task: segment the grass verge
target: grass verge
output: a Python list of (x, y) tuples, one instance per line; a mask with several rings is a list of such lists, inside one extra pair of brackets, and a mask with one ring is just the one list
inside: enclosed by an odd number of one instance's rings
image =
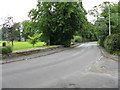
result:
[[(46, 43), (42, 42), (39, 42), (36, 44), (35, 45), (33, 48), (32, 44), (31, 44), (28, 42), (20, 42), (14, 41), (13, 51), (22, 50), (27, 49), (36, 48), (49, 47), (56, 47), (61, 45), (53, 45), (45, 46)], [(11, 46), (11, 42), (4, 41), (0, 41), (0, 46), (2, 46), (2, 42), (6, 42), (7, 46)]]

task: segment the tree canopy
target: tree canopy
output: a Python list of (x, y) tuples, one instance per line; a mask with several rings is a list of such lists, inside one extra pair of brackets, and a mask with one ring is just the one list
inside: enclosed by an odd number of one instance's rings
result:
[(12, 45), (13, 45), (13, 41), (16, 40), (20, 41), (21, 38), (20, 33), (20, 23), (18, 23), (20, 22), (16, 23), (13, 21), (13, 17), (7, 17), (7, 18), (3, 24), (2, 25), (2, 30), (1, 28), (2, 32), (2, 40), (12, 41)]
[(82, 2), (40, 2), (38, 1), (37, 7), (36, 9), (32, 9), (29, 13), (29, 17), (31, 18), (32, 22), (35, 22), (36, 26), (36, 30), (39, 30), (39, 33), (43, 33), (43, 35), (42, 35), (45, 41), (49, 44), (59, 44), (67, 46), (69, 46), (72, 38), (76, 31), (80, 30), (82, 27), (85, 21), (86, 16), (85, 18), (86, 13), (83, 7), (82, 6)]
[[(96, 19), (94, 26), (95, 25), (97, 32), (97, 34), (96, 34), (99, 41), (100, 41), (100, 45), (104, 46), (103, 45), (103, 42), (107, 35), (108, 37), (109, 33), (109, 17), (110, 19), (110, 24), (111, 32), (112, 34), (116, 34), (120, 33), (119, 26), (119, 19), (120, 19), (118, 11), (119, 4), (115, 3), (107, 2), (105, 2), (99, 5), (94, 7), (90, 12), (90, 14), (95, 16), (96, 17), (97, 17), (97, 21)], [(101, 11), (101, 13), (98, 12), (97, 16), (94, 15), (96, 15), (96, 12), (99, 7)], [(110, 18), (109, 15), (109, 8), (110, 10)]]

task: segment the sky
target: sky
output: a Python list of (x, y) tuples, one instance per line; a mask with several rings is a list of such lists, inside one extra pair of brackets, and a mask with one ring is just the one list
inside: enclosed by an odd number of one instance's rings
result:
[[(37, 0), (1, 0), (0, 3), (0, 24), (3, 23), (4, 19), (9, 16), (12, 16), (14, 21), (17, 22), (21, 22), (25, 20), (29, 20), (28, 16), (28, 12), (33, 8), (36, 8)], [(87, 11), (91, 9), (93, 8), (91, 7), (93, 7), (100, 4), (105, 1), (116, 2), (120, 1), (118, 0), (81, 0), (83, 1), (83, 5), (84, 7)], [(87, 16), (89, 21), (92, 21), (93, 19), (93, 17), (89, 16)]]
[[(118, 0), (81, 0), (83, 1), (83, 5), (84, 7), (87, 11), (92, 9), (93, 7), (103, 3), (103, 2), (107, 1), (117, 3), (120, 1)], [(88, 21), (92, 22), (95, 18), (93, 16), (87, 15)]]

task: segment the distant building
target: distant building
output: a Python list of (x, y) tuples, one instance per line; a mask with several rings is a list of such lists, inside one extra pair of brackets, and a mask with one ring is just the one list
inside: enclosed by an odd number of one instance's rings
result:
[(21, 38), (21, 41), (25, 41), (25, 39), (23, 38)]

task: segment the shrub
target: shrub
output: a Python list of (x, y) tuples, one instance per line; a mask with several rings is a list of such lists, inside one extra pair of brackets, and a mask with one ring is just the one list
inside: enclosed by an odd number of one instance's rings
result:
[(63, 43), (64, 47), (70, 47), (71, 43), (70, 39), (69, 41), (68, 39), (67, 41)]
[(11, 53), (13, 50), (11, 46), (7, 46), (6, 48), (8, 48), (8, 53)]
[(105, 37), (103, 37), (98, 40), (98, 44), (103, 47), (104, 47), (104, 45)]
[(116, 34), (112, 34), (112, 35), (107, 36), (104, 42), (104, 46), (106, 50), (112, 54), (116, 52), (119, 52), (120, 50), (120, 35)]
[(82, 37), (78, 36), (74, 36), (73, 42), (80, 42), (78, 43), (82, 42)]
[(2, 45), (4, 48), (6, 46), (6, 42), (3, 42)]
[(34, 45), (38, 42), (40, 37), (41, 37), (42, 33), (39, 34), (35, 34), (31, 37), (32, 36), (28, 36), (30, 40), (30, 42), (29, 40), (30, 44), (32, 44), (34, 48)]
[(8, 54), (12, 52), (12, 50), (13, 52), (12, 47), (8, 46), (4, 47), (0, 47), (0, 54)]

